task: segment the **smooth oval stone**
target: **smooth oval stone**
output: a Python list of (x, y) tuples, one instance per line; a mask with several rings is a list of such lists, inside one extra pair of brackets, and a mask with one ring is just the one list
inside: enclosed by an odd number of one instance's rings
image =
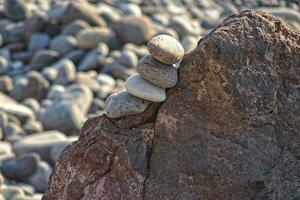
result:
[(125, 85), (126, 88), (129, 93), (137, 97), (148, 100), (154, 102), (162, 102), (166, 100), (166, 95), (165, 90), (154, 85), (145, 80), (138, 74), (134, 74), (126, 80)]
[(158, 35), (150, 40), (147, 45), (148, 49), (148, 50), (152, 56), (161, 62), (165, 64), (174, 64), (179, 62), (183, 58), (184, 54), (184, 50), (180, 43), (174, 38), (168, 35)]
[(150, 82), (159, 87), (164, 88), (169, 88), (175, 86), (177, 82), (178, 78), (177, 69), (173, 66), (164, 64), (160, 62), (154, 58), (150, 55), (148, 55), (141, 58), (137, 65), (137, 71), (142, 77), (144, 79)]
[(33, 174), (34, 174), (37, 169), (38, 163), (40, 161), (39, 157), (35, 154), (28, 154), (17, 158), (13, 158), (3, 161), (1, 168), (1, 171), (5, 177), (6, 177), (13, 180), (20, 180), (32, 175)]
[(149, 104), (149, 102), (143, 99), (136, 97), (125, 91), (117, 93), (116, 93), (108, 97), (105, 102), (105, 112), (108, 117), (113, 118), (118, 118), (122, 116), (131, 115), (141, 113), (145, 111)]

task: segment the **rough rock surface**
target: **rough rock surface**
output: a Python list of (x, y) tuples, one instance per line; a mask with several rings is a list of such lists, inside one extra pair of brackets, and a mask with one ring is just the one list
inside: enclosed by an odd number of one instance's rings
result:
[(51, 176), (47, 191), (42, 200), (91, 199), (193, 199), (299, 199), (300, 170), (299, 166), (300, 162), (300, 92), (299, 88), (300, 76), (300, 32), (277, 19), (261, 12), (245, 11), (228, 19), (199, 42), (197, 48), (183, 58), (179, 71), (179, 83), (167, 93), (168, 99), (162, 104), (152, 104), (144, 113), (113, 120), (103, 116), (91, 118), (85, 123), (78, 141), (64, 150)]

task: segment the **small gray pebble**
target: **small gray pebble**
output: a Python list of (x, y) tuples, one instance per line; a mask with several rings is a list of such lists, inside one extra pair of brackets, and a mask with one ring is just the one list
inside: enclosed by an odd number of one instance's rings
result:
[(141, 99), (130, 94), (126, 91), (122, 92), (116, 93), (108, 97), (105, 102), (105, 112), (108, 117), (113, 118), (120, 118), (118, 117), (129, 115), (141, 113), (145, 111), (149, 104), (149, 102), (145, 100)]

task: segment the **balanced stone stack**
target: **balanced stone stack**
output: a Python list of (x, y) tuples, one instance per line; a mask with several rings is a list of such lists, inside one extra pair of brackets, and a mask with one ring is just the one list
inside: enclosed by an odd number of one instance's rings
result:
[(113, 118), (117, 118), (123, 116), (141, 113), (145, 111), (150, 102), (162, 102), (166, 100), (166, 94), (165, 89), (173, 87), (176, 85), (178, 78), (177, 68), (178, 64), (182, 59), (184, 55), (184, 50), (180, 43), (174, 38), (168, 35), (158, 35), (150, 40), (147, 45), (150, 55), (145, 56), (140, 59), (137, 65), (137, 73), (128, 78), (125, 83), (127, 91), (119, 92), (108, 97), (105, 102), (105, 112), (108, 117)]

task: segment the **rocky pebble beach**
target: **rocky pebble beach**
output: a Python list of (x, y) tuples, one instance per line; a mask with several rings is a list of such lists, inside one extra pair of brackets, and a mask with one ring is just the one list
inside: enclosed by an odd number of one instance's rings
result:
[(166, 90), (175, 86), (178, 79), (177, 68), (184, 55), (193, 50), (201, 38), (229, 15), (248, 8), (262, 10), (282, 18), (295, 27), (300, 28), (299, 2), (295, 0), (253, 0), (249, 1), (237, 0), (232, 1), (210, 0), (160, 0), (83, 0), (79, 1), (47, 0), (0, 0), (0, 155), (0, 199), (15, 200), (40, 200), (46, 189), (48, 179), (61, 151), (71, 143), (77, 140), (81, 127), (88, 117), (105, 113), (112, 118), (144, 112), (151, 102), (163, 102), (166, 98)]

